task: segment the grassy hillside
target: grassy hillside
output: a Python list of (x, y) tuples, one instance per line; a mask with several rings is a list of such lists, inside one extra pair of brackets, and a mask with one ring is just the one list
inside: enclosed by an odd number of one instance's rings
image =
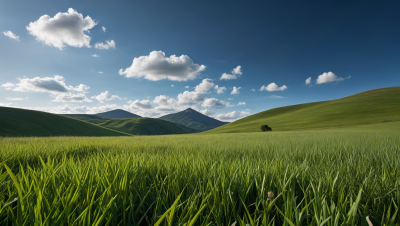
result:
[(115, 109), (117, 110), (114, 110), (106, 112), (95, 114), (98, 116), (110, 118), (115, 119), (132, 118), (140, 118), (141, 116), (134, 114), (124, 110), (119, 109)]
[(135, 135), (152, 135), (173, 134), (179, 134), (196, 133), (200, 131), (175, 123), (159, 119), (149, 118), (136, 118), (132, 119), (115, 119), (109, 120), (97, 125), (115, 130)]
[(301, 130), (310, 129), (327, 128), (344, 127), (394, 121), (400, 121), (400, 87), (389, 87), (380, 89), (372, 90), (335, 100), (311, 103), (290, 106), (273, 109), (258, 113), (226, 125), (207, 132), (208, 133), (224, 133), (247, 132), (259, 132), (261, 125), (267, 124), (275, 131)]
[(111, 118), (104, 117), (96, 115), (82, 114), (63, 114), (63, 116), (67, 116), (68, 117), (77, 119), (91, 123), (98, 124), (108, 120), (111, 120)]
[(44, 112), (21, 109), (16, 108), (0, 107), (0, 136), (127, 136), (128, 134), (123, 133), (94, 125), (89, 123), (59, 115)]
[(227, 124), (227, 122), (222, 122), (202, 114), (190, 108), (187, 109), (178, 113), (170, 114), (159, 118), (161, 119), (172, 122), (181, 124), (186, 126), (197, 130), (204, 131), (210, 130), (221, 126)]

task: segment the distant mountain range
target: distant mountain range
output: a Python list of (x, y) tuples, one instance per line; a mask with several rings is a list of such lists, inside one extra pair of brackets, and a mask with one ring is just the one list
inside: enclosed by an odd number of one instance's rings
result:
[(124, 110), (119, 109), (115, 109), (117, 110), (114, 110), (102, 113), (95, 114), (95, 115), (109, 118), (116, 119), (134, 118), (140, 118), (141, 116), (134, 114)]
[(166, 115), (159, 118), (161, 119), (172, 122), (181, 124), (186, 126), (197, 130), (204, 131), (210, 130), (221, 126), (227, 124), (227, 122), (223, 122), (207, 116), (197, 111), (190, 108), (189, 108), (185, 110), (177, 113)]

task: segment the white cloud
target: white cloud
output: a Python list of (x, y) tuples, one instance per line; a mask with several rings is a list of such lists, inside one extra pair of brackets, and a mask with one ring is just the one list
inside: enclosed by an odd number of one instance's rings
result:
[(184, 91), (184, 92), (179, 94), (177, 98), (178, 98), (179, 103), (183, 104), (194, 103), (202, 102), (205, 99), (203, 94), (195, 91), (190, 92), (188, 91)]
[(272, 95), (268, 96), (263, 98), (284, 98), (286, 97), (275, 95)]
[(189, 86), (185, 86), (185, 88), (189, 89), (191, 87)]
[(201, 83), (195, 87), (195, 92), (202, 93), (204, 93), (208, 91), (212, 88), (213, 88), (215, 84), (212, 81), (211, 83), (212, 79), (203, 79)]
[(13, 86), (14, 87), (16, 86), (12, 83), (8, 82), (9, 83), (2, 84), (1, 87), (3, 87), (7, 90), (12, 90)]
[(249, 91), (251, 91), (255, 92), (256, 90), (254, 88)]
[(161, 106), (170, 106), (175, 107), (179, 105), (177, 101), (177, 100), (174, 99), (164, 95), (162, 95), (155, 97), (155, 98), (153, 102)]
[(100, 27), (102, 28), (103, 32), (106, 32), (106, 28), (104, 26)]
[(251, 114), (247, 111), (242, 111), (240, 112), (234, 111), (224, 114), (218, 114), (215, 118), (222, 121), (233, 121), (246, 116), (247, 116)]
[(77, 94), (70, 93), (67, 93), (63, 94), (58, 94), (55, 99), (50, 102), (77, 102), (81, 103), (86, 102), (92, 102), (91, 100), (86, 97), (84, 93), (75, 93)]
[(311, 83), (311, 77), (310, 77), (305, 80), (305, 84), (308, 85)]
[(205, 110), (200, 110), (199, 112), (207, 116), (212, 117), (214, 116), (215, 112), (212, 111), (207, 109), (203, 109)]
[(101, 71), (97, 72), (100, 74), (103, 74), (103, 72)]
[(15, 35), (13, 32), (9, 31), (6, 31), (2, 33), (4, 34), (4, 35), (12, 39), (19, 41), (19, 36)]
[(8, 97), (5, 99), (13, 101), (21, 101), (25, 99), (21, 98), (16, 98)]
[(246, 105), (246, 103), (244, 102), (240, 102), (235, 106), (239, 106)]
[(174, 87), (174, 85), (171, 85), (171, 87)]
[(338, 77), (332, 72), (324, 72), (323, 74), (319, 75), (316, 81), (316, 84), (320, 84), (332, 82), (337, 81), (335, 82), (343, 81), (344, 79), (340, 77)]
[(264, 85), (260, 88), (260, 92), (261, 91), (265, 90), (270, 92), (275, 91), (282, 91), (287, 89), (287, 87), (288, 86), (284, 85), (280, 87), (278, 87), (278, 85), (274, 83), (270, 83), (268, 86), (264, 86)]
[(79, 92), (84, 92), (91, 87), (81, 84), (75, 87), (66, 85), (63, 76), (55, 75), (52, 77), (43, 77), (45, 78), (36, 77), (31, 79), (27, 78), (18, 78), (19, 82), (18, 84), (7, 83), (2, 85), (3, 87), (10, 88), (16, 86), (13, 89), (14, 91), (29, 92), (29, 91), (34, 92), (39, 92), (62, 93), (70, 92), (74, 91)]
[(118, 99), (121, 100), (121, 98), (117, 95), (112, 95), (112, 94), (108, 92), (110, 91), (106, 91), (96, 96), (93, 96), (90, 98), (98, 100), (101, 104), (102, 103), (106, 101), (109, 101)]
[(132, 65), (124, 70), (122, 69), (119, 70), (119, 74), (128, 77), (144, 78), (149, 80), (156, 81), (164, 79), (167, 79), (175, 81), (185, 81), (189, 79), (195, 79), (198, 74), (202, 71), (207, 67), (203, 65), (194, 64), (192, 60), (186, 55), (182, 55), (178, 58), (176, 55), (172, 55), (169, 57), (165, 57), (165, 53), (161, 51), (153, 51), (147, 56), (142, 56), (133, 59)]
[(95, 54), (93, 55), (91, 56), (93, 57), (101, 57), (99, 55)]
[(231, 107), (234, 105), (230, 105), (230, 104), (231, 103), (220, 100), (219, 100), (215, 98), (206, 98), (202, 104), (201, 106), (205, 108), (222, 108)]
[(242, 74), (241, 70), (241, 66), (238, 66), (232, 70), (232, 74), (223, 73), (221, 77), (220, 76), (220, 80), (226, 80), (237, 79), (237, 76), (235, 75), (240, 75)]
[(233, 100), (235, 98), (228, 98), (228, 100)]
[(239, 89), (240, 91), (241, 87), (238, 87), (234, 86), (232, 92), (229, 94), (240, 94)]
[(79, 13), (75, 10), (69, 7), (68, 12), (64, 13), (58, 12), (52, 19), (50, 16), (46, 15), (41, 16), (38, 20), (34, 22), (30, 22), (26, 28), (32, 36), (35, 36), (38, 41), (40, 41), (49, 46), (53, 46), (61, 50), (67, 46), (67, 45), (75, 47), (81, 47), (85, 46), (89, 48), (91, 47), (90, 44), (91, 37), (84, 33), (86, 30), (87, 32), (97, 24), (91, 17), (87, 16), (84, 18), (82, 14)]
[(115, 44), (114, 40), (113, 40), (108, 41), (107, 39), (106, 43), (99, 42), (94, 45), (95, 48), (98, 49), (107, 49), (111, 48), (115, 49), (116, 44)]
[(225, 86), (220, 87), (217, 85), (216, 84), (214, 88), (217, 93), (220, 94), (225, 93), (223, 92), (227, 89), (226, 88)]
[(147, 109), (151, 109), (154, 107), (150, 104), (152, 103), (148, 100), (144, 100), (140, 101), (141, 100), (136, 100), (135, 101), (131, 101), (127, 102), (131, 104), (129, 105), (134, 108)]

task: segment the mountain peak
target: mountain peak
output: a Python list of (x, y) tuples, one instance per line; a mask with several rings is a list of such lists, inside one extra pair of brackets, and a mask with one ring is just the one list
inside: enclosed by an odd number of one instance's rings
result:
[(101, 113), (96, 114), (96, 115), (106, 117), (115, 119), (130, 118), (138, 118), (142, 116), (137, 115), (127, 111), (120, 109), (116, 109), (114, 110), (113, 110)]

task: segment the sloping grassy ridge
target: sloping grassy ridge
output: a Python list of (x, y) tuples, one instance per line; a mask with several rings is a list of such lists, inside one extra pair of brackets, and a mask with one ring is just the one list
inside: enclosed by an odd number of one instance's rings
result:
[(260, 132), (261, 125), (267, 124), (275, 131), (304, 130), (309, 129), (328, 128), (343, 127), (395, 121), (400, 121), (400, 87), (391, 87), (372, 90), (335, 100), (302, 104), (277, 108), (258, 113), (220, 127), (205, 133), (224, 133), (247, 132)]
[(126, 136), (130, 134), (123, 133), (98, 126), (82, 121), (59, 115), (44, 112), (29, 110), (14, 108), (0, 107), (0, 136), (7, 136), (11, 137), (18, 136), (92, 136)]
[(179, 134), (196, 133), (200, 131), (183, 125), (163, 120), (159, 119), (149, 118), (131, 118), (129, 119), (114, 119), (103, 122), (97, 125), (115, 130), (135, 135), (153, 135), (174, 134)]

